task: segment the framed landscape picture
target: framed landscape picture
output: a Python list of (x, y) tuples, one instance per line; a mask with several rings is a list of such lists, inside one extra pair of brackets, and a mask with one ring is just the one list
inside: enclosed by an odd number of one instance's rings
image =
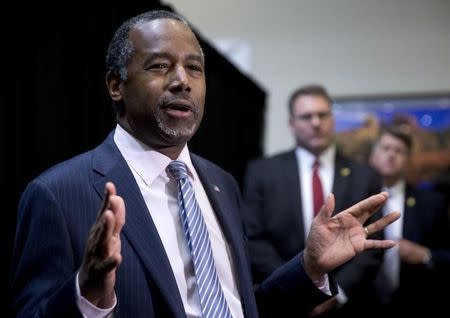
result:
[(338, 145), (344, 153), (362, 162), (367, 162), (373, 142), (383, 125), (401, 125), (411, 133), (413, 141), (413, 152), (408, 177), (409, 182), (425, 187), (432, 186), (443, 178), (448, 178), (450, 173), (450, 92), (446, 93), (380, 96), (359, 96), (334, 98), (334, 104), (333, 109), (335, 113)]

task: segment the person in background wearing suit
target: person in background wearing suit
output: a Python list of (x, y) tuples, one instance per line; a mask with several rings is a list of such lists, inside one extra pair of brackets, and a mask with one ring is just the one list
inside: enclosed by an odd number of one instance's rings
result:
[(382, 313), (389, 314), (415, 315), (425, 309), (427, 313), (441, 313), (446, 307), (448, 300), (437, 292), (438, 286), (448, 286), (450, 271), (450, 231), (449, 220), (443, 198), (440, 194), (428, 190), (420, 189), (406, 182), (408, 163), (412, 149), (412, 138), (405, 126), (388, 126), (383, 129), (375, 143), (371, 155), (370, 162), (383, 176), (384, 185), (391, 195), (385, 205), (384, 210), (395, 209), (402, 213), (399, 221), (385, 229), (385, 237), (399, 242), (395, 248), (386, 251), (383, 264), (377, 280), (380, 297)]
[[(261, 282), (305, 247), (305, 242), (315, 215), (324, 197), (333, 191), (336, 199), (336, 212), (368, 196), (378, 193), (381, 189), (381, 180), (378, 174), (369, 166), (356, 163), (340, 154), (335, 145), (335, 124), (332, 109), (332, 102), (326, 90), (320, 85), (310, 85), (298, 88), (291, 96), (289, 102), (289, 124), (297, 145), (295, 149), (266, 158), (258, 159), (249, 163), (245, 174), (243, 190), (245, 206), (245, 216), (253, 276), (256, 284)], [(381, 263), (382, 255), (378, 250), (358, 256), (334, 272), (339, 286), (339, 294), (313, 311), (312, 315), (340, 316), (359, 315), (367, 312), (367, 307), (374, 298), (374, 279)]]
[(15, 317), (131, 317), (135, 318), (168, 317), (259, 317), (276, 310), (281, 316), (293, 309), (301, 312), (330, 298), (336, 288), (331, 270), (365, 250), (390, 248), (395, 242), (367, 238), (367, 234), (379, 231), (400, 216), (396, 212), (363, 228), (363, 222), (383, 204), (387, 197), (386, 192), (374, 195), (333, 217), (334, 197), (329, 196), (311, 230), (310, 239), (303, 252), (296, 255), (254, 291), (247, 257), (246, 240), (241, 219), (241, 202), (239, 188), (233, 177), (216, 165), (190, 152), (187, 143), (199, 127), (204, 110), (205, 92), (205, 62), (201, 47), (190, 27), (181, 16), (167, 11), (151, 11), (132, 18), (121, 25), (114, 35), (108, 48), (106, 84), (117, 114), (117, 127), (97, 148), (50, 168), (30, 183), (21, 197), (13, 259), (12, 306)]

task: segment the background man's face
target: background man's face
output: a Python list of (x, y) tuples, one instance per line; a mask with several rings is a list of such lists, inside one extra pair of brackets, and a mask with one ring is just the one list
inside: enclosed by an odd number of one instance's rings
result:
[(290, 118), (290, 124), (291, 130), (296, 139), (297, 144), (314, 154), (318, 155), (326, 149), (333, 142), (335, 130), (335, 123), (333, 115), (331, 111), (331, 107), (328, 100), (322, 96), (308, 95), (298, 96), (294, 101), (292, 109), (292, 114)]

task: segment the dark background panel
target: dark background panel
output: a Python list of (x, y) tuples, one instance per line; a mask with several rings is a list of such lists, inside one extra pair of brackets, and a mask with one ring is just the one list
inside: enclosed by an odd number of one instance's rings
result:
[[(107, 7), (99, 8), (91, 1), (74, 1), (47, 5), (43, 3), (30, 7), (20, 3), (12, 4), (10, 10), (4, 10), (1, 25), (4, 35), (2, 46), (4, 57), (2, 65), (3, 74), (0, 95), (1, 108), (0, 125), (0, 187), (7, 190), (3, 197), (3, 224), (1, 234), (1, 260), (9, 268), (15, 228), (18, 200), (27, 183), (51, 165), (94, 147), (103, 140), (115, 124), (114, 117), (104, 79), (104, 59), (107, 46), (114, 30), (126, 19), (144, 11), (157, 8), (173, 9), (162, 5), (157, 1), (109, 1)], [(244, 75), (215, 50), (195, 29), (206, 55), (207, 89), (205, 117), (197, 134), (190, 143), (191, 150), (213, 161), (233, 174), (240, 184), (247, 161), (262, 154), (263, 123), (266, 94), (252, 79)], [(1, 276), (2, 295), (8, 294), (9, 271), (4, 271)], [(7, 298), (1, 297), (2, 307), (6, 304)]]

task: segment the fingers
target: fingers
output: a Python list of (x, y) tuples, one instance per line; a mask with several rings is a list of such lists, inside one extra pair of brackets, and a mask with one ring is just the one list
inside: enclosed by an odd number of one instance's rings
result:
[(104, 274), (120, 264), (121, 260), (120, 249), (121, 242), (120, 241), (120, 230), (123, 225), (118, 222), (112, 209), (106, 209), (103, 213), (99, 220), (93, 227), (93, 231), (88, 241), (86, 258), (88, 258), (87, 264), (92, 264), (93, 266), (92, 270), (98, 274), (102, 273)]
[(395, 246), (396, 242), (392, 240), (365, 240), (364, 245), (364, 250), (375, 249), (386, 249)]
[(107, 182), (105, 186), (105, 194), (101, 207), (97, 216), (97, 222), (102, 215), (110, 206), (110, 198), (112, 195), (116, 195), (116, 190), (115, 185), (111, 182)]
[(392, 212), (377, 220), (377, 221), (370, 224), (365, 227), (368, 236), (369, 235), (370, 235), (377, 232), (382, 230), (387, 226), (397, 220), (400, 216), (400, 212)]
[(112, 235), (117, 236), (119, 235), (125, 222), (125, 205), (123, 199), (119, 196), (115, 195), (110, 197), (110, 208), (114, 215), (114, 226), (113, 230)]
[(90, 268), (86, 269), (88, 273), (105, 274), (119, 265), (122, 259), (120, 253), (121, 249), (120, 234), (122, 228), (125, 222), (125, 207), (123, 199), (116, 194), (116, 189), (113, 183), (109, 182), (105, 186), (105, 196), (98, 214), (97, 219), (92, 228), (86, 245), (85, 264)]
[(111, 182), (107, 182), (105, 186), (105, 196), (98, 214), (96, 223), (101, 222), (101, 219), (104, 218), (107, 211), (111, 211), (113, 214), (113, 226), (112, 231), (108, 234), (118, 236), (125, 222), (125, 205), (123, 199), (119, 196), (117, 196), (116, 191), (115, 185)]
[(125, 207), (123, 199), (116, 194), (116, 189), (113, 183), (109, 182), (105, 186), (105, 197), (99, 215), (98, 224), (99, 222), (99, 230), (97, 241), (93, 244), (98, 250), (97, 257), (104, 259), (106, 267), (115, 266), (114, 264), (120, 257), (120, 233), (125, 221)]
[(102, 273), (105, 274), (119, 265), (121, 261), (120, 248), (120, 240), (117, 235), (114, 237), (114, 231), (116, 227), (116, 223), (115, 216), (112, 210), (108, 209), (102, 214), (103, 225), (99, 229), (99, 233), (97, 241), (93, 243), (94, 256), (92, 255), (96, 261), (92, 263), (94, 266), (93, 270), (98, 274)]
[[(368, 225), (365, 228), (367, 235), (370, 235), (377, 232), (383, 230), (387, 226), (397, 220), (400, 216), (400, 212), (391, 212), (375, 222)], [(390, 248), (396, 245), (396, 242), (392, 240), (376, 240), (366, 239), (364, 245), (364, 250), (371, 249), (385, 249)]]
[[(362, 224), (374, 213), (385, 203), (388, 197), (388, 192), (380, 192), (379, 194), (373, 195), (357, 203), (344, 211), (349, 213), (360, 220)], [(374, 232), (369, 232), (372, 233)]]
[(318, 214), (318, 216), (320, 219), (322, 223), (324, 223), (328, 221), (332, 214), (334, 210), (335, 206), (335, 198), (333, 193), (331, 193), (326, 197), (325, 202), (321, 208)]
[(115, 271), (122, 261), (120, 233), (125, 222), (125, 205), (123, 199), (117, 195), (115, 185), (109, 181), (105, 186), (105, 196), (103, 200), (95, 222), (92, 227), (86, 244), (84, 257), (79, 274), (79, 281), (81, 294), (94, 304), (101, 302), (111, 303), (111, 295), (114, 295), (115, 277)]

